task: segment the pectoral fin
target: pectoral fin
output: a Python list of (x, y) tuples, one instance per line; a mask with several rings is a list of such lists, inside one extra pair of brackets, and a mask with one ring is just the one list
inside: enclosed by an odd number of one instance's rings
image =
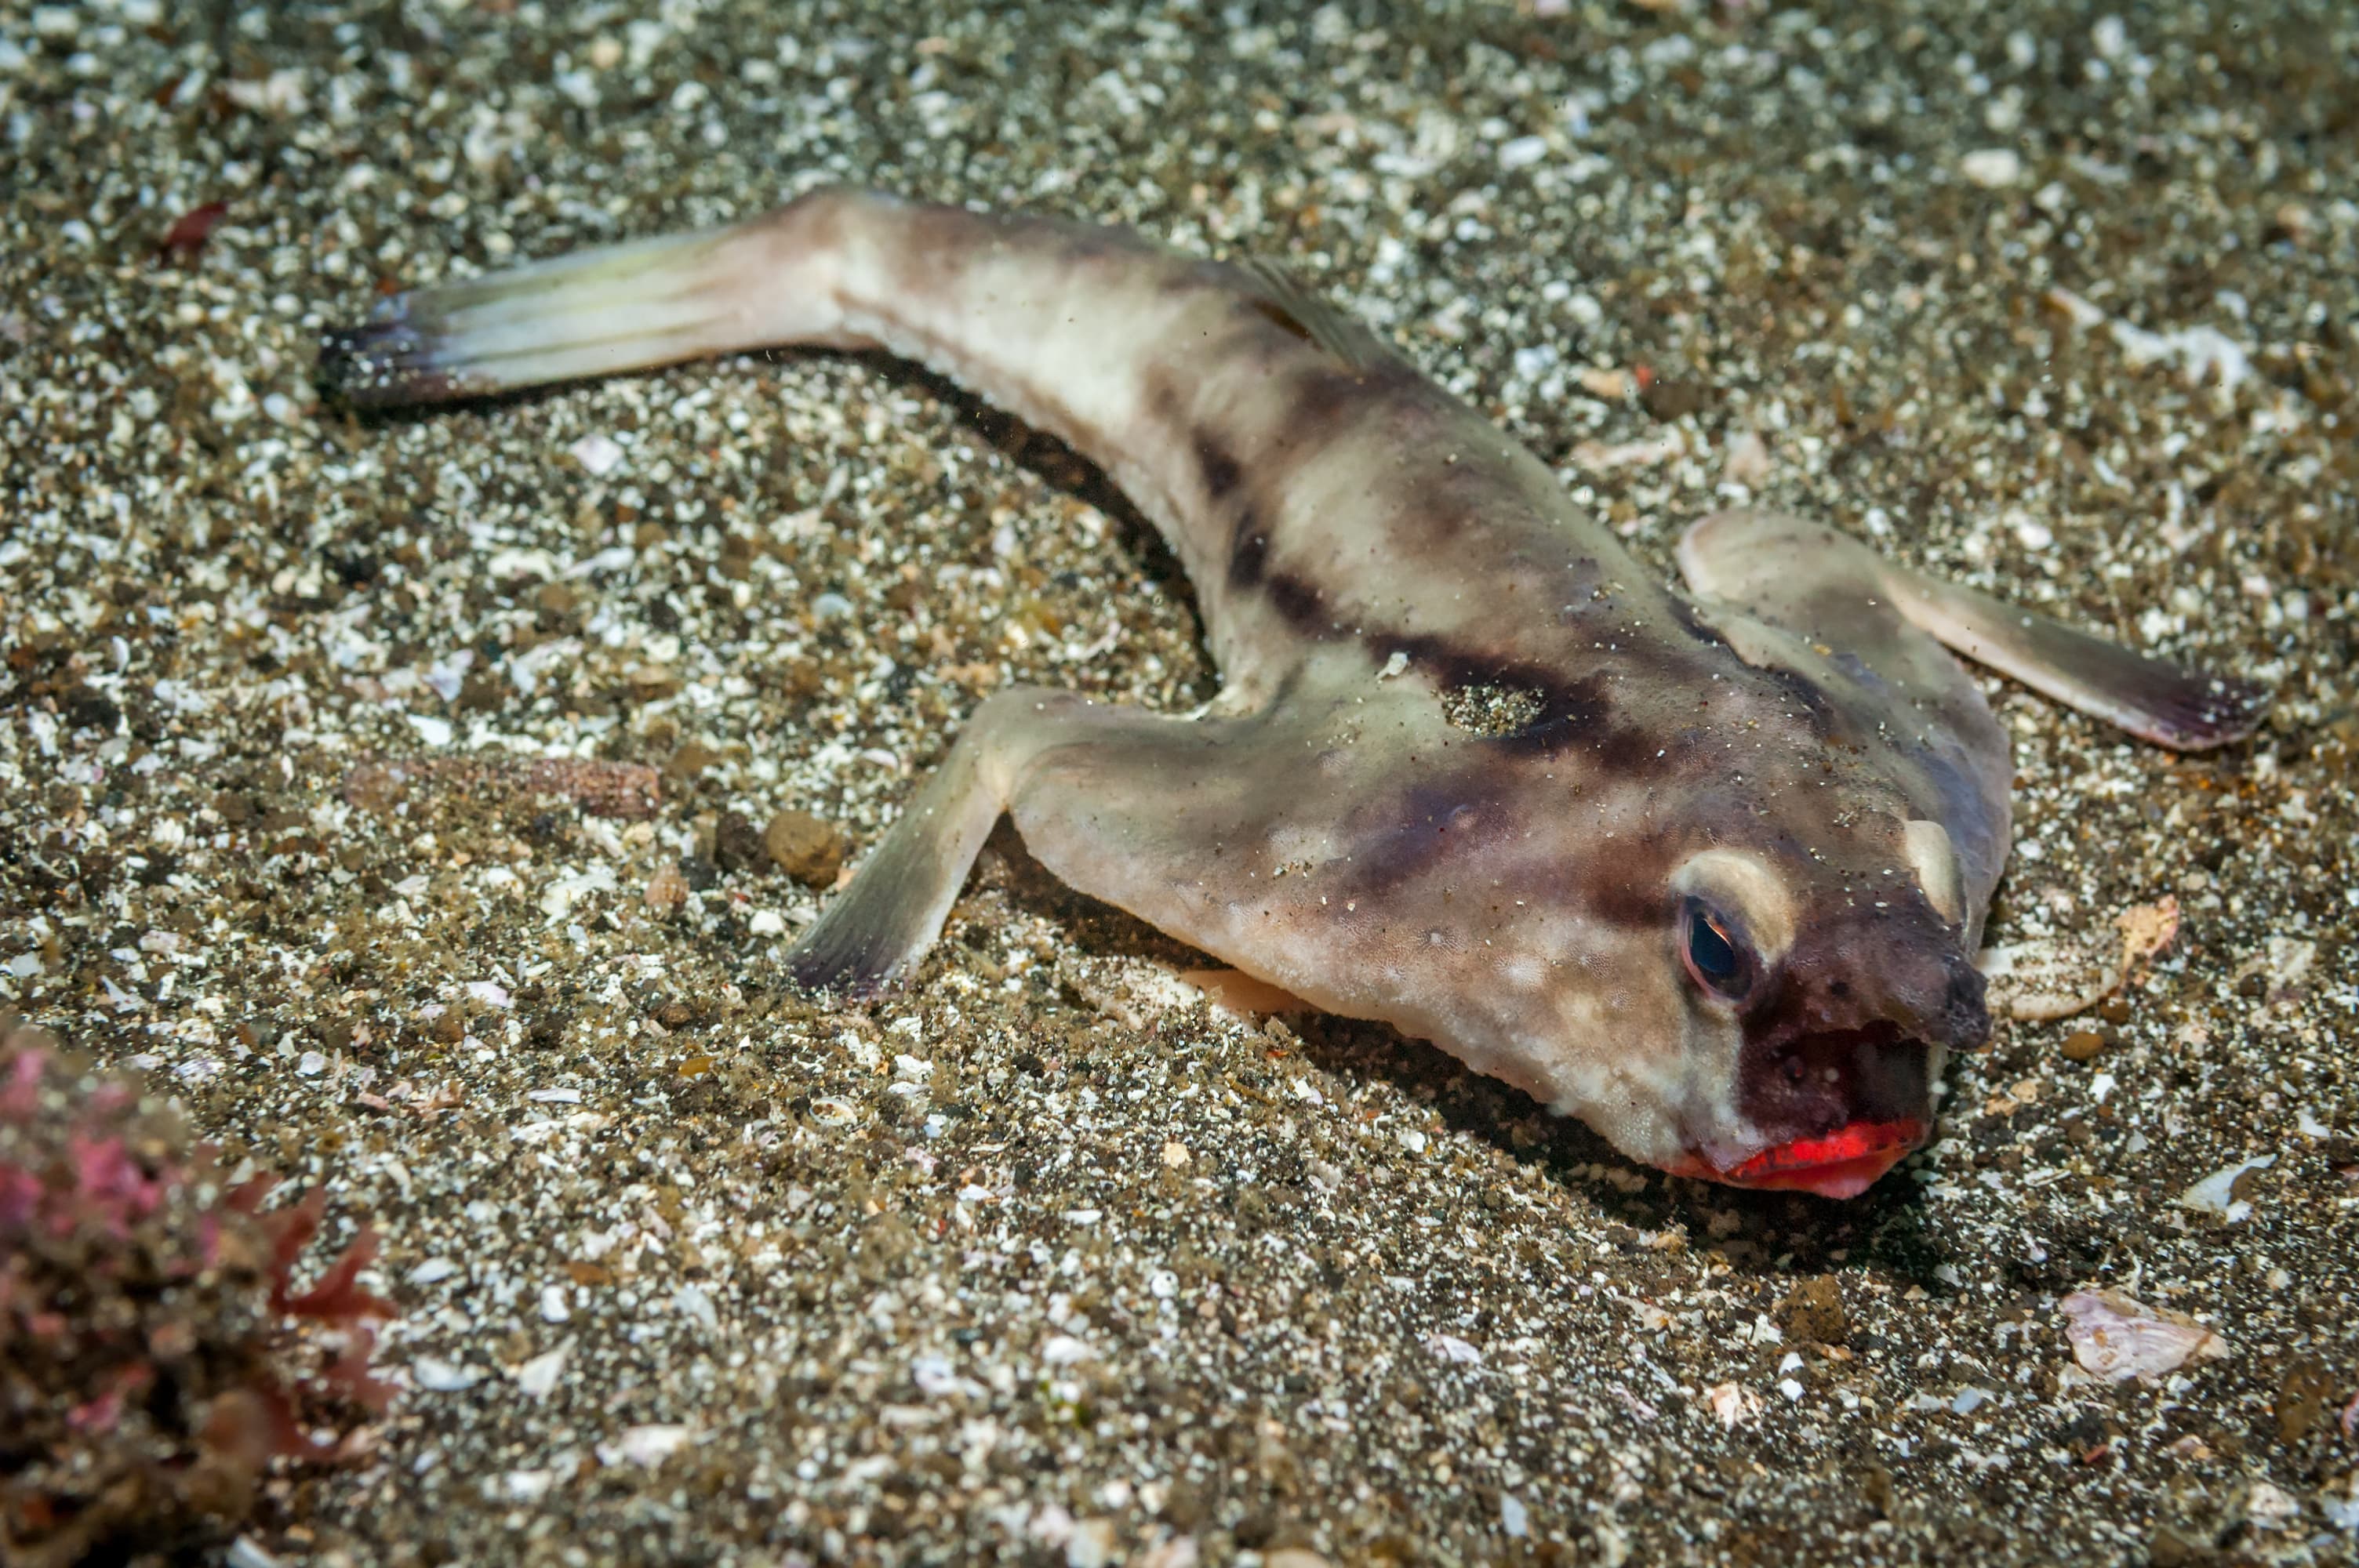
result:
[(2190, 668), (2133, 651), (1986, 594), (1886, 563), (1888, 588), (1904, 615), (1946, 645), (2074, 709), (2110, 722), (2140, 738), (2173, 750), (2201, 751), (2231, 743), (2250, 734), (2267, 711), (2270, 695), (2254, 683)]
[[(1023, 811), (1042, 793), (1041, 781), (1081, 759), (1100, 760), (1113, 773), (1104, 794), (1121, 805), (1139, 801), (1149, 818), (1169, 814), (1170, 797), (1219, 771), (1218, 747), (1235, 724), (1188, 720), (1092, 700), (1076, 693), (1020, 687), (1003, 692), (979, 708), (947, 757), (858, 870), (850, 886), (830, 904), (788, 955), (788, 968), (803, 986), (865, 995), (878, 991), (904, 974), (932, 946), (984, 841), (1000, 816), (1014, 806), (1029, 836)], [(1126, 838), (1101, 846), (1108, 859), (1139, 852), (1141, 845)]]
[(1178, 936), (1235, 960), (1224, 914), (1258, 890), (1259, 860), (1223, 846), (1278, 793), (1294, 756), (1266, 716), (1189, 719), (1094, 700), (1072, 692), (1018, 687), (996, 695), (977, 710), (948, 756), (833, 902), (788, 954), (787, 966), (797, 981), (810, 988), (872, 995), (906, 975), (934, 942), (985, 838), (1003, 812), (1011, 816), (1032, 854), (1071, 887), (1114, 903)]
[(2267, 708), (2267, 691), (2250, 683), (2186, 667), (2129, 650), (2039, 613), (1895, 564), (1831, 528), (1774, 513), (1732, 512), (1708, 516), (1692, 526), (1680, 547), (1681, 568), (1698, 591), (1744, 606), (1796, 633), (1866, 654), (1879, 625), (1896, 615), (1952, 650), (2062, 703), (2159, 745), (2186, 752), (2218, 747), (2249, 735)]

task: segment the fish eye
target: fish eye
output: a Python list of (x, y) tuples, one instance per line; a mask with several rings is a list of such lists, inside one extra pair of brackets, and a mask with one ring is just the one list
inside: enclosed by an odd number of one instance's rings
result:
[(1726, 999), (1737, 1000), (1749, 989), (1751, 965), (1745, 952), (1723, 918), (1692, 898), (1685, 904), (1685, 961), (1692, 978), (1704, 988)]

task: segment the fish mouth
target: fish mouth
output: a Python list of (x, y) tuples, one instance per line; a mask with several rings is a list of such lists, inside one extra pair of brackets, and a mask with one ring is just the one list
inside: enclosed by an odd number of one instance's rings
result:
[(1797, 1033), (1748, 1033), (1738, 1067), (1738, 1107), (1749, 1134), (1746, 1140), (1704, 1139), (1693, 1142), (1695, 1174), (1727, 1184), (1762, 1190), (1802, 1191), (1831, 1198), (1855, 1197), (1930, 1138), (1932, 1117), (1931, 1085), (1939, 1047), (1886, 1019)]
[(1733, 1166), (1701, 1171), (1710, 1181), (1753, 1189), (1801, 1191), (1837, 1200), (1859, 1195), (1926, 1139), (1927, 1126), (1921, 1119), (1902, 1119), (1890, 1120), (1857, 1119), (1823, 1134), (1795, 1139), (1763, 1150)]

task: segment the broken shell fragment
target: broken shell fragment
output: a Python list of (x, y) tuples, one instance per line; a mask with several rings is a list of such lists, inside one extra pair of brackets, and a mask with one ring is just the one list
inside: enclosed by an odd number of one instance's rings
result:
[(2176, 1201), (2180, 1206), (2217, 1217), (2234, 1224), (2250, 1216), (2252, 1204), (2239, 1188), (2251, 1186), (2245, 1179), (2253, 1171), (2269, 1168), (2277, 1163), (2277, 1155), (2269, 1154), (2237, 1162), (2210, 1173), (2180, 1195)]
[(2194, 1361), (2224, 1357), (2230, 1351), (2226, 1341), (2216, 1332), (2184, 1314), (2146, 1304), (2114, 1289), (2074, 1292), (2060, 1303), (2068, 1319), (2066, 1333), (2079, 1365), (2085, 1371), (2108, 1380), (2121, 1381), (2135, 1378), (2158, 1378)]

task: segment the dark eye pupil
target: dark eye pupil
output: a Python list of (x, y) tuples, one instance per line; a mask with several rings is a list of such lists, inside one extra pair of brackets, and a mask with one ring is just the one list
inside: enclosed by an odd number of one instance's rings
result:
[(1733, 944), (1708, 916), (1699, 914), (1691, 920), (1689, 936), (1689, 957), (1698, 974), (1713, 982), (1724, 982), (1735, 979), (1740, 969), (1740, 959)]

